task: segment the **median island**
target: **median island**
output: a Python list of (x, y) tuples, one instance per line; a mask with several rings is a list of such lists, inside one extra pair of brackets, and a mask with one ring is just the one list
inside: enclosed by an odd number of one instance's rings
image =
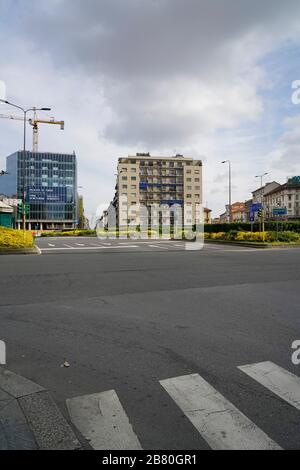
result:
[(205, 232), (205, 241), (215, 243), (225, 243), (237, 245), (258, 246), (266, 247), (273, 246), (300, 246), (300, 233), (289, 231), (278, 232), (274, 231), (267, 231), (263, 234), (262, 232), (240, 231), (231, 230), (227, 232)]

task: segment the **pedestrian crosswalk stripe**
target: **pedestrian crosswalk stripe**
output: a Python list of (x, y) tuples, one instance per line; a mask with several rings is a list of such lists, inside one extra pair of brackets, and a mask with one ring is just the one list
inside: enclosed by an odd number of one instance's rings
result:
[(74, 424), (85, 438), (87, 439), (92, 447), (97, 450), (141, 450), (140, 442), (135, 434), (124, 409), (123, 408), (115, 391), (111, 390), (105, 392), (73, 398), (67, 400), (67, 405), (71, 419)]
[(221, 449), (250, 450), (260, 449), (261, 450), (280, 449), (280, 447), (249, 419), (198, 374), (194, 374), (160, 381), (160, 383), (163, 387), (184, 413), (212, 449), (221, 450)]
[(300, 410), (300, 378), (270, 361), (242, 366), (238, 368), (259, 383), (284, 400), (296, 408)]

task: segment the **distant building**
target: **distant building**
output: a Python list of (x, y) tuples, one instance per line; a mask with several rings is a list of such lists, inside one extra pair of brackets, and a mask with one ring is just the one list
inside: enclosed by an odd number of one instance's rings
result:
[(207, 224), (212, 224), (212, 210), (204, 207), (203, 209), (204, 213), (204, 223)]
[[(75, 228), (77, 224), (77, 166), (75, 154), (44, 153), (26, 151), (24, 160), (24, 152), (19, 151), (7, 157), (7, 174), (0, 177), (0, 193), (5, 194), (9, 198), (13, 197), (23, 200), (23, 193), (25, 188), (26, 199), (26, 203), (28, 207), (28, 213), (26, 217), (26, 228), (34, 230), (45, 230)], [(17, 228), (23, 227), (23, 219), (22, 215), (18, 215), (17, 221)]]
[(273, 209), (280, 208), (286, 209), (286, 214), (285, 218), (290, 219), (300, 219), (300, 177), (296, 176), (288, 179), (287, 183), (278, 186), (264, 196), (265, 218), (268, 219), (273, 219)]
[(253, 199), (253, 203), (258, 203), (262, 202), (263, 197), (265, 196), (272, 191), (277, 188), (280, 187), (280, 184), (274, 181), (272, 182), (266, 183), (264, 186), (259, 188), (252, 192)]
[(241, 202), (236, 202), (231, 205), (231, 218), (233, 223), (244, 222), (248, 221), (247, 220), (247, 216), (245, 203)]
[[(129, 156), (118, 160), (118, 172), (115, 196), (113, 202), (116, 212), (117, 226), (132, 224), (136, 225), (148, 223), (151, 227), (156, 228), (162, 224), (171, 225), (175, 213), (171, 211), (176, 207), (177, 215), (180, 211), (185, 225), (194, 225), (196, 221), (196, 213), (198, 206), (202, 204), (202, 161), (180, 155), (168, 157), (152, 156), (148, 154), (139, 154), (135, 156)], [(159, 214), (155, 214), (155, 207), (162, 207), (166, 207)]]
[(222, 213), (219, 218), (219, 222), (222, 223), (228, 223), (229, 221), (229, 219), (227, 211), (223, 213)]
[(248, 222), (252, 222), (252, 209), (253, 199), (248, 199), (250, 200), (245, 201), (245, 211), (246, 221)]
[(0, 227), (2, 227), (13, 228), (14, 220), (14, 211), (13, 207), (0, 200)]
[[(245, 222), (247, 221), (247, 216), (245, 203), (241, 202), (236, 202), (231, 205), (231, 221), (232, 223)], [(226, 212), (225, 212), (219, 216), (220, 223), (229, 223), (230, 219), (230, 214), (229, 205), (226, 205)]]

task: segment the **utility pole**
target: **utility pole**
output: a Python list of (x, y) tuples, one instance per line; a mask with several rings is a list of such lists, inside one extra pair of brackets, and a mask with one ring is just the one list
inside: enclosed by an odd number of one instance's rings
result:
[(262, 231), (263, 243), (265, 240), (265, 219), (264, 200), (264, 193), (263, 180), (264, 176), (268, 175), (268, 173), (264, 173), (260, 175), (255, 176), (257, 177), (255, 178), (260, 178), (260, 183), (261, 195), (260, 200), (261, 198), (261, 217)]
[(231, 162), (230, 160), (226, 160), (221, 162), (223, 164), (228, 163), (229, 167), (229, 223), (233, 222), (232, 221), (232, 179), (231, 166)]

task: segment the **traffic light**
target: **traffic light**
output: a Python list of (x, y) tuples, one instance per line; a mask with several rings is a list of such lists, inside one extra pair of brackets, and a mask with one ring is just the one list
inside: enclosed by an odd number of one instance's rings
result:
[(25, 205), (25, 213), (28, 217), (29, 216), (30, 210), (30, 205), (27, 203), (24, 205), (24, 203), (19, 203), (17, 207), (17, 211), (18, 215), (23, 216), (24, 212), (24, 207)]
[(262, 209), (259, 209), (258, 212), (258, 217), (261, 218), (262, 216)]
[(19, 203), (17, 207), (17, 211), (18, 215), (23, 215), (23, 203)]

